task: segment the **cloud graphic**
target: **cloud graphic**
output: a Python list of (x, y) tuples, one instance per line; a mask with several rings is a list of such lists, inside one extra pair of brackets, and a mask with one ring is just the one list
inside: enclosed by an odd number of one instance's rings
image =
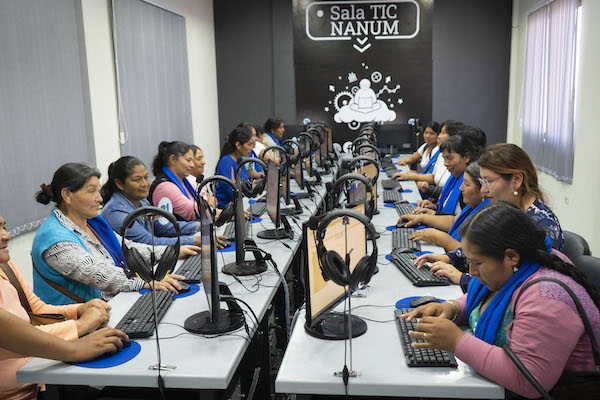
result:
[(396, 119), (396, 113), (388, 109), (387, 104), (383, 101), (377, 99), (378, 108), (368, 112), (363, 112), (354, 110), (348, 105), (342, 106), (339, 111), (334, 116), (335, 123), (349, 123), (354, 121), (359, 122), (370, 122), (374, 121), (379, 122), (388, 122)]

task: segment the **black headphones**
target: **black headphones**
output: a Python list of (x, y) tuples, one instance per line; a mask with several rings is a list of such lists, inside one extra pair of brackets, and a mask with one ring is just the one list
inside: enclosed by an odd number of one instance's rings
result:
[[(313, 137), (314, 138), (316, 136), (318, 139), (318, 145), (315, 145), (315, 147), (325, 142), (325, 137), (320, 130), (316, 127), (312, 127), (310, 128), (305, 132), (310, 134), (314, 132)], [(313, 143), (314, 142), (316, 141), (313, 138)]]
[(307, 140), (310, 145), (310, 149), (306, 152), (302, 153), (302, 146), (300, 146), (300, 150), (302, 154), (302, 158), (308, 157), (309, 156), (319, 148), (319, 143), (317, 143), (314, 139), (312, 135), (306, 132), (302, 132), (297, 135), (298, 141), (302, 140), (301, 138), (307, 138), (303, 140), (306, 140)]
[[(205, 186), (212, 182), (219, 181), (224, 183), (228, 185), (232, 188), (233, 200), (225, 206), (220, 214), (215, 221), (215, 226), (219, 227), (223, 225), (231, 220), (235, 214), (235, 208), (238, 196), (238, 191), (236, 186), (234, 182), (230, 179), (220, 175), (214, 175), (214, 176), (204, 179), (197, 188), (197, 192), (200, 193), (201, 189)], [(214, 213), (213, 216), (214, 219)]]
[(374, 178), (367, 178), (369, 179), (372, 186), (374, 186), (378, 179), (379, 175), (379, 163), (375, 160), (367, 156), (357, 156), (350, 160), (348, 164), (348, 168), (351, 170), (357, 164), (361, 164), (359, 163), (364, 162), (369, 163), (375, 166), (376, 174)]
[[(180, 228), (176, 218), (173, 214), (160, 208), (151, 206), (147, 206), (138, 208), (127, 216), (124, 221), (121, 230), (122, 241), (121, 245), (123, 257), (130, 272), (135, 273), (139, 278), (148, 283), (156, 280), (160, 281), (169, 273), (173, 270), (179, 256), (180, 246)], [(153, 270), (154, 265), (147, 262), (135, 248), (128, 248), (125, 244), (125, 239), (127, 235), (127, 231), (139, 216), (164, 217), (174, 226), (176, 232), (177, 240), (174, 245), (168, 245), (159, 262), (155, 272)]]
[[(263, 152), (263, 157), (268, 152), (272, 150), (276, 150), (280, 153), (279, 154), (282, 159), (280, 163), (280, 168), (287, 165), (288, 159), (288, 155), (286, 151), (283, 147), (279, 146), (270, 146), (266, 148), (265, 148)], [(287, 168), (283, 168), (282, 173), (284, 176), (287, 172)]]
[[(326, 281), (330, 280), (341, 286), (348, 286), (352, 292), (357, 289), (359, 284), (369, 282), (376, 269), (377, 264), (378, 250), (376, 240), (376, 232), (374, 226), (366, 216), (353, 210), (335, 210), (327, 214), (319, 224), (316, 231), (317, 241), (317, 253), (323, 277)], [(327, 250), (323, 242), (328, 225), (337, 218), (352, 218), (358, 221), (364, 225), (367, 237), (372, 243), (372, 253), (361, 258), (356, 265), (353, 271), (350, 273), (349, 256), (346, 261), (336, 252), (331, 250)]]
[(369, 143), (365, 143), (367, 144), (362, 144), (355, 148), (354, 153), (355, 156), (364, 156), (364, 154), (360, 151), (367, 149), (371, 150), (371, 151), (376, 153), (376, 158), (379, 163), (381, 156), (380, 150), (375, 146)]
[(259, 195), (264, 191), (266, 184), (266, 178), (264, 177), (257, 180), (253, 189), (252, 183), (246, 179), (241, 177), (240, 172), (244, 165), (250, 163), (257, 163), (262, 167), (266, 177), (267, 166), (262, 160), (255, 158), (246, 158), (239, 163), (236, 172), (236, 183), (238, 183), (239, 181), (240, 189), (246, 197), (255, 197)]
[[(295, 140), (291, 139), (287, 139), (281, 143), (281, 147), (282, 147), (286, 150), (288, 159), (289, 159), (290, 164), (296, 164), (299, 160), (301, 156), (300, 151), (299, 145), (298, 144)], [(294, 154), (294, 148), (298, 150), (298, 154)]]
[(357, 180), (363, 183), (366, 187), (366, 191), (371, 192), (371, 199), (367, 203), (367, 208), (365, 211), (367, 218), (370, 220), (372, 217), (375, 205), (375, 195), (370, 180), (361, 174), (355, 173), (347, 173), (338, 178), (334, 183), (332, 189), (331, 193), (333, 204), (334, 209), (340, 207), (339, 200), (342, 191), (345, 183), (348, 181)]
[(353, 155), (357, 155), (356, 151), (358, 147), (359, 147), (364, 144), (372, 144), (371, 140), (369, 138), (363, 137), (357, 137), (352, 141), (351, 150), (352, 148), (352, 153)]

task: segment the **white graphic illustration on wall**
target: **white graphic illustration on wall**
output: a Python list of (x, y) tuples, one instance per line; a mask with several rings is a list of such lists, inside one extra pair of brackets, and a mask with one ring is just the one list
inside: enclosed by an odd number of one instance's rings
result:
[[(335, 97), (328, 103), (334, 107), (324, 106), (324, 112), (335, 112), (333, 119), (337, 123), (345, 123), (353, 130), (359, 129), (361, 123), (368, 122), (390, 122), (396, 120), (396, 112), (392, 110), (396, 104), (403, 104), (403, 99), (398, 97), (385, 96), (379, 97), (381, 94), (396, 95), (401, 86), (398, 84), (391, 88), (387, 85), (393, 82), (390, 76), (386, 76), (384, 85), (376, 92), (373, 85), (381, 83), (383, 76), (381, 72), (376, 71), (367, 76), (371, 79), (365, 78), (359, 79), (358, 74), (353, 71), (347, 74), (349, 84), (359, 81), (358, 86), (345, 86), (343, 90), (337, 92), (334, 85), (330, 84), (328, 88), (330, 92), (336, 92)], [(368, 65), (362, 62), (362, 67), (368, 71)], [(341, 80), (344, 75), (340, 75), (337, 79)]]

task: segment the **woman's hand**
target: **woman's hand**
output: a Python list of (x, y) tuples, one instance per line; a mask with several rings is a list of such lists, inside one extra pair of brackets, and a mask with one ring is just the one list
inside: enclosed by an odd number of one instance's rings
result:
[(430, 269), (432, 273), (438, 276), (445, 277), (452, 281), (455, 284), (460, 284), (460, 280), (462, 276), (462, 272), (461, 272), (449, 263), (438, 261), (431, 265)]
[(77, 309), (77, 317), (80, 318), (85, 312), (91, 308), (97, 308), (99, 309), (107, 312), (111, 310), (111, 306), (106, 302), (100, 299), (93, 299), (89, 301), (80, 305)]
[(106, 310), (94, 307), (91, 307), (86, 309), (83, 314), (75, 321), (79, 337), (83, 336), (100, 328), (106, 326), (109, 320), (109, 316)]
[(71, 342), (67, 342), (70, 350), (65, 353), (64, 361), (73, 362), (79, 362), (91, 360), (107, 353), (113, 353), (122, 348), (122, 340), (128, 339), (128, 336), (122, 331), (111, 328), (104, 328), (90, 333), (82, 338)]
[(450, 259), (447, 255), (439, 254), (433, 254), (427, 253), (429, 254), (424, 254), (418, 257), (414, 262), (416, 264), (417, 268), (421, 268), (422, 267), (424, 263), (428, 262), (433, 263), (437, 261), (442, 261), (446, 263), (450, 263)]
[(426, 316), (419, 320), (419, 322), (415, 327), (416, 331), (409, 331), (409, 335), (414, 338), (427, 340), (425, 343), (413, 343), (412, 346), (416, 348), (435, 348), (454, 352), (459, 342), (465, 333), (454, 323), (445, 318)]
[(162, 291), (170, 291), (178, 293), (181, 288), (179, 281), (187, 279), (183, 276), (175, 274), (168, 274), (160, 281), (154, 281), (149, 284), (145, 282), (144, 289), (151, 289), (154, 285), (155, 290)]
[(420, 200), (416, 202), (418, 207), (427, 209), (436, 210), (437, 208), (437, 206), (429, 200)]
[(430, 243), (437, 243), (436, 241), (442, 232), (436, 229), (432, 228), (427, 228), (425, 229), (421, 229), (414, 232), (409, 238), (410, 240), (417, 241), (424, 241)]
[(449, 302), (445, 302), (441, 303), (433, 302), (434, 303), (429, 303), (416, 308), (410, 312), (401, 315), (403, 319), (404, 317), (407, 321), (411, 321), (414, 318), (419, 318), (428, 316), (439, 317), (448, 319), (452, 319), (455, 315), (455, 310), (453, 306)]
[(393, 174), (392, 179), (395, 179), (400, 181), (404, 180), (408, 180), (407, 178), (408, 174), (406, 173), (401, 172), (397, 172)]
[(224, 236), (217, 236), (217, 242), (216, 244), (218, 249), (222, 249), (228, 246), (227, 242), (227, 238)]
[(398, 224), (404, 221), (407, 221), (405, 225), (404, 226), (408, 228), (408, 227), (412, 227), (420, 225), (422, 222), (422, 217), (421, 215), (411, 214), (404, 214), (406, 215), (402, 215), (398, 220)]
[(186, 258), (190, 256), (194, 256), (200, 253), (201, 252), (201, 248), (197, 246), (193, 245), (182, 245), (181, 244), (178, 259), (182, 259)]
[(403, 160), (398, 161), (398, 165), (407, 165), (408, 163), (409, 162), (405, 159), (401, 159)]
[(418, 183), (417, 181), (417, 188), (420, 190), (424, 193), (429, 193), (430, 189), (430, 186), (428, 182), (423, 181), (419, 181)]
[(431, 215), (435, 215), (436, 211), (432, 209), (419, 207), (416, 207), (413, 212), (415, 214), (422, 214)]

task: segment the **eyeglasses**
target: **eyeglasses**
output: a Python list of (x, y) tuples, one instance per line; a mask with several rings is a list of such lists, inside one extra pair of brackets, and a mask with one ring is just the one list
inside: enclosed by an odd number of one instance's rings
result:
[(492, 183), (501, 178), (501, 176), (498, 177), (493, 179), (488, 179), (479, 177), (478, 180), (482, 187), (489, 187)]

